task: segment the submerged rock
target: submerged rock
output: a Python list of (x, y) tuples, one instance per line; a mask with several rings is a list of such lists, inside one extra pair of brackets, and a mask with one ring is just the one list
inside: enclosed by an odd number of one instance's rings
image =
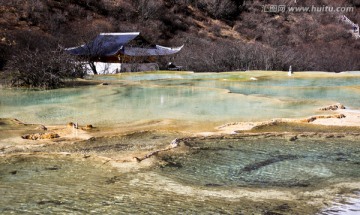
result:
[(245, 167), (241, 169), (240, 173), (245, 172), (251, 172), (259, 169), (264, 167), (275, 163), (280, 162), (287, 160), (294, 160), (299, 158), (299, 157), (294, 155), (288, 154), (290, 155), (280, 155), (276, 157), (271, 158), (261, 161), (253, 163), (250, 164), (245, 166)]
[(222, 185), (214, 183), (209, 183), (204, 185), (207, 187), (221, 187)]
[(58, 170), (61, 168), (58, 166), (53, 166), (45, 168), (45, 170), (50, 170), (53, 171)]
[(266, 211), (262, 214), (267, 215), (283, 215), (283, 214), (271, 211)]
[(14, 175), (17, 174), (17, 170), (13, 170), (15, 171), (11, 171), (10, 174)]
[(324, 137), (326, 138), (334, 138), (336, 136), (333, 134), (329, 134)]
[(293, 136), (289, 138), (289, 141), (295, 141), (299, 138), (297, 136)]
[(292, 208), (287, 204), (286, 203), (281, 205), (280, 205), (276, 207), (275, 206), (275, 210), (284, 211), (288, 211)]
[(113, 177), (106, 179), (105, 183), (108, 184), (113, 184), (119, 181), (120, 181), (121, 177), (119, 176), (113, 176)]
[(46, 204), (60, 205), (64, 204), (64, 202), (56, 200), (43, 200), (36, 203), (39, 205), (48, 205)]

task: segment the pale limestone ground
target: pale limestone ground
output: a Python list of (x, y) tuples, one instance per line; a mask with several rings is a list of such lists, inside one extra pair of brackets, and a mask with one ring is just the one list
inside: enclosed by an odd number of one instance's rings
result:
[[(284, 118), (258, 122), (235, 122), (229, 123), (216, 127), (216, 124), (193, 124), (170, 120), (150, 121), (136, 123), (123, 126), (115, 126), (107, 128), (92, 129), (88, 130), (78, 129), (64, 125), (50, 126), (46, 126), (47, 130), (45, 131), (38, 130), (37, 132), (54, 133), (58, 134), (61, 138), (34, 140), (26, 140), (21, 138), (20, 134), (13, 135), (5, 139), (0, 139), (0, 149), (2, 149), (2, 153), (6, 153), (7, 149), (11, 150), (16, 148), (19, 149), (26, 149), (44, 146), (51, 144), (64, 143), (69, 143), (89, 139), (93, 137), (99, 137), (125, 134), (141, 130), (157, 130), (167, 132), (179, 132), (186, 136), (205, 136), (218, 135), (233, 134), (237, 131), (248, 131), (257, 126), (264, 125), (270, 125), (275, 122), (290, 122), (310, 124), (334, 126), (360, 126), (360, 110), (339, 109), (335, 111), (327, 111), (322, 115), (299, 119), (288, 119)], [(135, 152), (127, 157), (126, 161), (134, 161), (132, 158), (136, 152)], [(337, 116), (341, 114), (346, 118), (337, 118)], [(19, 126), (23, 126), (22, 122), (18, 122)], [(316, 120), (309, 121), (309, 119), (315, 119)], [(333, 118), (326, 118), (328, 117), (335, 117)]]
[(339, 118), (341, 119), (336, 118), (318, 119), (313, 122), (311, 122), (312, 124), (325, 125), (345, 126), (360, 126), (360, 111), (358, 110), (341, 109), (333, 112), (340, 114), (343, 114), (347, 117), (343, 118)]
[[(340, 109), (342, 110), (330, 111), (326, 112), (326, 114), (318, 116), (312, 116), (317, 118), (315, 121), (309, 122), (304, 122), (308, 119), (312, 118), (312, 117), (300, 119), (287, 119), (287, 118), (268, 120), (270, 121), (252, 122), (235, 122), (222, 125), (216, 128), (217, 130), (213, 132), (200, 132), (196, 135), (202, 136), (206, 136), (226, 134), (233, 134), (237, 131), (248, 131), (252, 129), (257, 126), (269, 124), (273, 122), (288, 122), (303, 123), (307, 123), (319, 125), (334, 126), (353, 126), (357, 127), (360, 126), (360, 111), (358, 110)], [(340, 114), (345, 115), (345, 118), (336, 118)], [(324, 116), (332, 117), (330, 118), (321, 118)]]

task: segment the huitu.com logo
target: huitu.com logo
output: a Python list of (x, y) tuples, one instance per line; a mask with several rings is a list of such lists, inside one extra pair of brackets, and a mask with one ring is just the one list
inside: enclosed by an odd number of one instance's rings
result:
[(313, 6), (315, 5), (303, 7), (305, 6), (297, 6), (277, 5), (264, 5), (263, 8), (263, 12), (272, 13), (282, 13), (286, 12), (295, 13), (311, 13), (315, 12), (319, 13), (334, 12), (339, 12), (343, 13), (348, 12), (354, 12), (354, 7), (342, 7), (322, 6)]

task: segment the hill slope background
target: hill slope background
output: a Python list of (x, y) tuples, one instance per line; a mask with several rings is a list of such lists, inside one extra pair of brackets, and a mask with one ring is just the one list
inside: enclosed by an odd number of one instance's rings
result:
[[(277, 1), (273, 0), (262, 1), (204, 0), (64, 0), (0, 0), (0, 70), (4, 70), (11, 60), (24, 50), (39, 50), (44, 52), (66, 47), (76, 46), (85, 42), (101, 32), (119, 32), (140, 31), (145, 38), (154, 43), (167, 46), (177, 46), (185, 44), (185, 48), (177, 55), (160, 59), (161, 66), (170, 60), (191, 70), (198, 71), (226, 71), (250, 69), (273, 70), (287, 70), (291, 64), (294, 70), (338, 71), (355, 70), (360, 70), (360, 39), (356, 40), (350, 32), (351, 26), (345, 24), (337, 19), (344, 14), (356, 23), (360, 23), (360, 0), (305, 0), (300, 2), (292, 0)], [(353, 11), (344, 13), (328, 12), (264, 12), (264, 5), (311, 6), (353, 7)]]

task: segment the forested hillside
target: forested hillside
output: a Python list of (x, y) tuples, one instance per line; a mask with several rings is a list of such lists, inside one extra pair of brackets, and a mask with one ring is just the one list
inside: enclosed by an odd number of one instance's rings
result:
[[(350, 32), (352, 27), (339, 20), (339, 16), (345, 15), (355, 23), (360, 23), (360, 0), (307, 0), (301, 1), (287, 0), (247, 1), (225, 0), (0, 0), (0, 70), (4, 70), (14, 63), (14, 58), (19, 58), (25, 51), (41, 53), (49, 52), (66, 47), (78, 45), (101, 32), (117, 32), (140, 31), (145, 38), (154, 43), (169, 46), (177, 46), (185, 44), (185, 48), (175, 56), (161, 60), (163, 65), (168, 61), (174, 61), (190, 70), (199, 71), (225, 71), (250, 69), (275, 70), (287, 70), (290, 64), (296, 70), (310, 70), (333, 71), (360, 70), (360, 39), (356, 40)], [(264, 12), (265, 5), (310, 6), (354, 7), (353, 11), (341, 13), (337, 12)]]

